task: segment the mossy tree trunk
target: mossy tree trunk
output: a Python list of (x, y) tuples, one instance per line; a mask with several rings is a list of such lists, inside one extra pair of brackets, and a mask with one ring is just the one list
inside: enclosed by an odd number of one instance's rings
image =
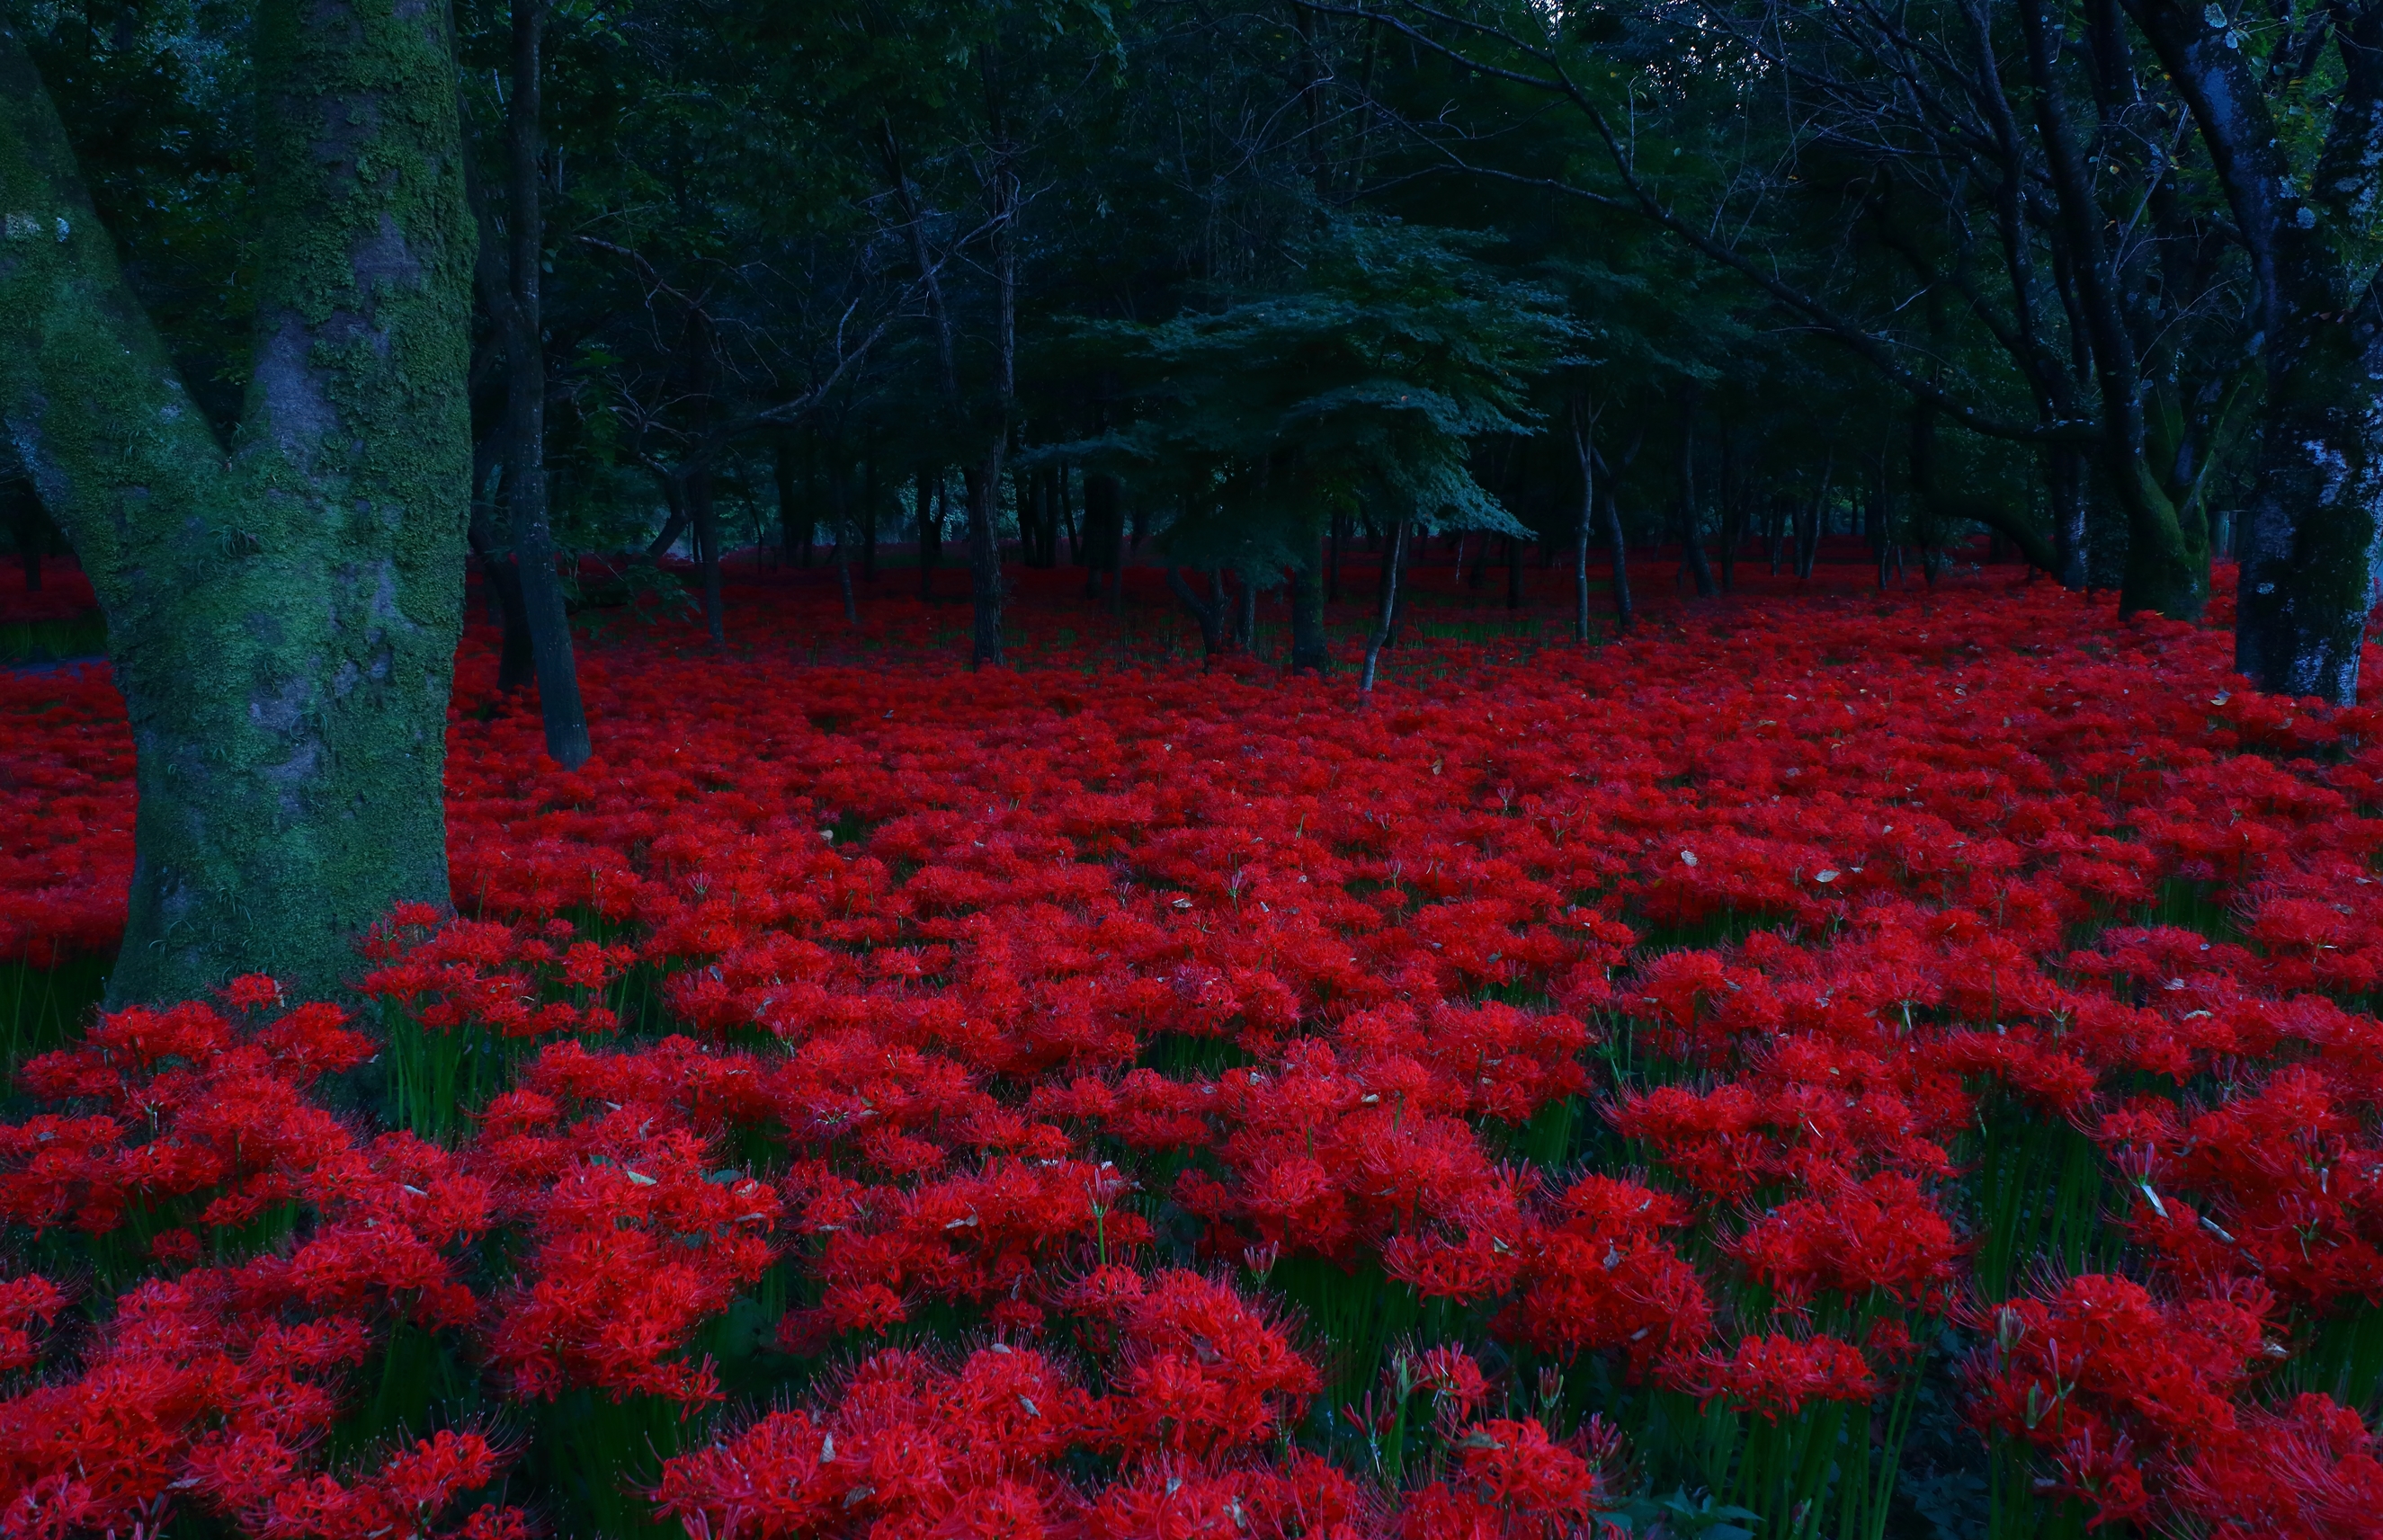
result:
[(127, 701), (137, 753), (136, 862), (126, 937), (108, 988), (116, 1003), (191, 996), (242, 970), (266, 970), (306, 991), (330, 988), (353, 967), (353, 938), (398, 900), (447, 901), (441, 777), (452, 660), (460, 626), (471, 447), (465, 388), (473, 240), (463, 189), (451, 50), (444, 7), (407, 0), (261, 1), (254, 21), (257, 90), (257, 337), (242, 427), (227, 450), (186, 393), (94, 215), (58, 118), (19, 34), (0, 31), (0, 418), (43, 499), (71, 537), (107, 617), (116, 680)]
[(2383, 191), (2383, 0), (2338, 5), (2329, 13), (2343, 75), (2315, 167), (2298, 178), (2284, 148), (2289, 137), (2222, 11), (2164, 0), (2131, 0), (2129, 9), (2152, 42), (2207, 144), (2259, 286), (2253, 323), (2266, 376), (2255, 487), (2241, 539), (2236, 665), (2263, 689), (2348, 704), (2355, 701), (2361, 647), (2373, 596), (2378, 517), (2383, 517), (2383, 302), (2368, 256), (2375, 203)]

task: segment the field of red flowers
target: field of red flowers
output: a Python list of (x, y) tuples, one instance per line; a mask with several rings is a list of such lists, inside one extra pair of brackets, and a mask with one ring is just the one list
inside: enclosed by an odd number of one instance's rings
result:
[(16, 1088), (0, 1128), (0, 1535), (1028, 1537), (1927, 1536), (2383, 1534), (2375, 1414), (2383, 1376), (2383, 713), (2253, 696), (2229, 678), (2226, 632), (2137, 622), (2003, 569), (1914, 586), (1656, 604), (1633, 636), (1590, 649), (1422, 625), (1370, 704), (1347, 681), (1167, 659), (1091, 604), (1020, 602), (1022, 668), (972, 675), (932, 656), (965, 612), (875, 598), (856, 636), (830, 590), (744, 585), (722, 659), (673, 622), (622, 627), (583, 659), (599, 758), (569, 774), (542, 760), (534, 710), (494, 697), (488, 635), (466, 641), (450, 746), (455, 916), (401, 911), (374, 936), (348, 1003), (298, 1002), (251, 978), (211, 1001), (78, 1019), (119, 921), (130, 856), (130, 737), (102, 671), (0, 677), (0, 943)]

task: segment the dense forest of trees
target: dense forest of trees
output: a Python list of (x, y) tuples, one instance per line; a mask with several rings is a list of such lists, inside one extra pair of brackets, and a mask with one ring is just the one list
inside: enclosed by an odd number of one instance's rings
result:
[(140, 745), (142, 861), (118, 998), (174, 993), (267, 925), (298, 974), (326, 976), (352, 931), (398, 898), (438, 898), (438, 746), (468, 561), (503, 605), (507, 677), (537, 687), (557, 761), (587, 756), (565, 610), (579, 553), (693, 554), (715, 643), (723, 549), (873, 573), (882, 544), (916, 546), (920, 582), (974, 603), (973, 661), (1001, 663), (1004, 549), (1032, 564), (1156, 561), (1212, 640), (1258, 591), (1288, 592), (1298, 667), (1324, 667), (1320, 597), (1340, 544), (1464, 530), (1550, 562), (1677, 544), (1702, 594), (1753, 544), (1799, 562), (1827, 518), (1932, 561), (1983, 527), (2062, 585), (2117, 589), (2123, 610), (2200, 618), (2216, 559), (2239, 559), (2238, 662), (2264, 688), (2348, 702), (2383, 551), (2383, 322), (2374, 213), (2383, 170), (2383, 0), (875, 0), (775, 6), (722, 0), (5, 0), (0, 12), (0, 406), (11, 465), (93, 578)]

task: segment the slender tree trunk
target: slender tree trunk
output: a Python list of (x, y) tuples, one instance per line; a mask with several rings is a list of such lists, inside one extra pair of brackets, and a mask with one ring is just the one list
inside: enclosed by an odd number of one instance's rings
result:
[(996, 437), (979, 462), (964, 470), (968, 511), (969, 563), (973, 609), (971, 659), (974, 667), (998, 667), (1003, 665), (1003, 580), (998, 536), (998, 499), (1004, 445)]
[(863, 460), (862, 495), (859, 519), (862, 557), (861, 575), (865, 581), (874, 583), (877, 574), (878, 517), (878, 490), (876, 456), (872, 448)]
[(1702, 543), (1695, 479), (1695, 418), (1699, 393), (1692, 383), (1682, 389), (1682, 434), (1679, 528), (1685, 569), (1692, 578), (1697, 598), (1711, 597), (1716, 588)]
[(933, 575), (940, 560), (944, 476), (943, 467), (921, 467), (919, 472), (916, 507), (920, 598), (922, 602), (932, 601)]
[(1799, 579), (1809, 580), (1813, 575), (1816, 565), (1819, 544), (1825, 532), (1825, 523), (1834, 469), (1834, 450), (1826, 454), (1821, 476), (1812, 502), (1798, 559), (1797, 574)]
[(124, 942), (107, 985), (111, 1004), (199, 998), (237, 972), (273, 973), (303, 999), (335, 990), (356, 965), (355, 938), (399, 901), (448, 902), (442, 781), (451, 667), (460, 624), (472, 446), (467, 407), (473, 243), (447, 28), (414, 6), (368, 0), (333, 9), (262, 0), (253, 15), (256, 142), (253, 370), (238, 452), (228, 454), (190, 397), (118, 267), (113, 239), (94, 214), (48, 94), (13, 28), (0, 23), (0, 180), (15, 208), (38, 207), (57, 239), (9, 241), (0, 261), (0, 416), (49, 513), (67, 530), (101, 604), (136, 756), (135, 856)]
[(1524, 542), (1516, 537), (1509, 537), (1507, 547), (1507, 605), (1510, 610), (1518, 610), (1523, 607), (1524, 594), (1523, 564), (1524, 559)]
[(1737, 555), (1736, 522), (1738, 493), (1735, 435), (1729, 418), (1723, 417), (1721, 425), (1720, 466), (1718, 494), (1721, 558), (1720, 586), (1723, 593), (1734, 592), (1735, 570)]
[(780, 562), (790, 567), (795, 560), (795, 514), (796, 477), (790, 439), (780, 437), (773, 445), (772, 461), (773, 482), (778, 503)]
[(1122, 567), (1124, 534), (1123, 485), (1116, 475), (1088, 471), (1083, 478), (1082, 553), (1087, 571), (1086, 598), (1096, 598), (1102, 574), (1116, 574)]
[(1391, 642), (1398, 616), (1398, 603), (1402, 561), (1409, 529), (1405, 521), (1397, 521), (1391, 525), (1383, 570), (1377, 623), (1365, 652), (1360, 687), (1361, 697), (1370, 696), (1377, 682), (1379, 654)]
[(507, 119), (510, 290), (505, 331), (508, 363), (506, 497), (512, 525), (513, 555), (530, 637), (548, 755), (568, 770), (589, 758), (590, 742), (576, 677), (567, 611), (556, 572), (543, 452), (546, 381), (542, 334), (541, 46), (548, 0), (515, 0), (512, 31), (512, 90)]
[(1329, 526), (1329, 542), (1326, 573), (1325, 602), (1339, 603), (1341, 598), (1341, 558), (1348, 529), (1349, 514), (1340, 511), (1331, 516)]
[(1612, 572), (1612, 591), (1618, 631), (1625, 633), (1631, 629), (1635, 616), (1627, 566), (1626, 543), (1616, 494), (1609, 484), (1600, 492)]
[(1290, 569), (1289, 577), (1291, 633), (1290, 666), (1293, 672), (1327, 673), (1331, 668), (1331, 658), (1325, 626), (1323, 563), (1319, 538), (1307, 553), (1307, 559)]
[(723, 603), (719, 528), (713, 495), (712, 474), (708, 465), (699, 465), (685, 477), (685, 496), (688, 506), (702, 583), (702, 605), (709, 642), (716, 649), (725, 648)]
[[(1582, 487), (1574, 547), (1574, 640), (1584, 645), (1590, 640), (1590, 585), (1588, 573), (1591, 530), (1598, 511), (1597, 460), (1593, 440), (1595, 416), (1585, 401), (1576, 398), (1571, 404), (1569, 415)], [(1620, 548), (1616, 543), (1614, 565), (1617, 591), (1621, 586), (1623, 567)]]
[[(709, 639), (714, 649), (725, 649), (721, 532), (716, 510), (714, 475), (708, 460), (698, 457), (683, 474), (684, 491), (701, 571), (703, 609)], [(698, 306), (688, 314), (688, 359), (698, 440), (713, 416), (717, 361), (716, 339), (710, 316)]]

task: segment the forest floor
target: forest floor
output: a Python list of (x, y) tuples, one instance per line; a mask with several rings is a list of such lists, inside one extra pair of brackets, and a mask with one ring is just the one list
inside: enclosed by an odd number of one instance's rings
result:
[[(685, 617), (590, 610), (581, 668), (598, 757), (569, 774), (542, 760), (535, 709), (495, 696), (490, 628), (465, 638), (449, 747), (454, 918), (391, 916), (344, 1006), (299, 1004), (253, 979), (211, 1003), (84, 1023), (130, 875), (130, 739), (103, 669), (0, 677), (0, 985), (16, 1084), (1, 1139), (0, 1530), (66, 1534), (182, 1520), (272, 1534), (558, 1534), (1558, 1536), (1626, 1518), (1636, 1534), (2004, 1536), (2179, 1529), (2226, 1536), (2383, 1534), (2371, 1419), (2383, 1381), (2383, 713), (2255, 696), (2230, 674), (2223, 594), (2208, 627), (2137, 620), (2000, 566), (1889, 585), (1842, 560), (1804, 584), (1742, 562), (1738, 595), (1691, 603), (1649, 562), (1630, 635), (1572, 644), (1564, 573), (1530, 568), (1522, 607), (1426, 566), (1380, 689), (1284, 675), (1278, 603), (1248, 654), (1203, 671), (1192, 628), (1142, 570), (1115, 614), (1072, 572), (1022, 574), (1008, 671), (965, 669), (966, 604), (919, 602), (909, 570), (860, 580), (858, 630), (822, 572), (733, 573), (724, 656)], [(1370, 614), (1354, 568), (1332, 630), (1344, 665)]]

